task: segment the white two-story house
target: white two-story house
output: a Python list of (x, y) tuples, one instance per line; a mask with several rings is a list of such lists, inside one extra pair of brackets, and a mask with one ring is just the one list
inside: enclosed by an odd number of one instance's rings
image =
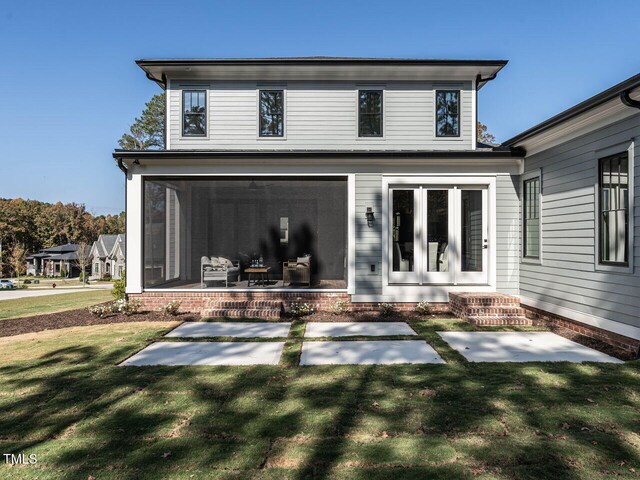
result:
[[(525, 169), (526, 151), (518, 140), (499, 148), (477, 142), (478, 95), (508, 62), (500, 60), (445, 60), (320, 58), (149, 60), (137, 61), (148, 77), (167, 91), (166, 150), (114, 152), (114, 157), (126, 175), (127, 243), (127, 292), (151, 306), (179, 298), (187, 309), (217, 311), (215, 306), (226, 300), (307, 301), (320, 305), (344, 298), (356, 308), (386, 302), (408, 305), (423, 301), (446, 305), (451, 294), (462, 293), (520, 295), (522, 265), (527, 273), (525, 284), (529, 290), (539, 262), (561, 260), (541, 255), (543, 223), (538, 216), (543, 187), (538, 160), (534, 169)], [(623, 332), (631, 338), (640, 338), (639, 321)]]

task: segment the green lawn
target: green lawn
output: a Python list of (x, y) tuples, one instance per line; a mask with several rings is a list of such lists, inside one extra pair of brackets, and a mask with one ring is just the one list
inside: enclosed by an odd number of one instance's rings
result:
[(68, 310), (82, 308), (108, 301), (113, 299), (109, 289), (104, 289), (98, 290), (96, 289), (81, 291), (71, 293), (48, 295), (11, 300), (4, 300), (0, 301), (0, 319), (16, 318), (35, 315), (51, 313)]
[(157, 338), (174, 324), (166, 322), (121, 324), (74, 328), (0, 339), (0, 453), (35, 453), (39, 462), (34, 466), (11, 467), (0, 465), (0, 478), (111, 479), (137, 478), (292, 479), (319, 478), (354, 479), (598, 479), (614, 476), (636, 479), (640, 470), (640, 360), (623, 364), (469, 364), (437, 337), (435, 330), (474, 329), (459, 320), (423, 320), (411, 324), (449, 363), (445, 365), (403, 366), (297, 367), (303, 323), (295, 322), (280, 366), (266, 367), (116, 367), (118, 363)]

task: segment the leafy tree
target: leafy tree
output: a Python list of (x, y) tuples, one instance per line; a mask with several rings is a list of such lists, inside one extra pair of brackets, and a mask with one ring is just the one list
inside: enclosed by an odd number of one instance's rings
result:
[(118, 143), (121, 148), (127, 150), (138, 150), (163, 149), (165, 145), (165, 92), (153, 96), (151, 100), (147, 102), (141, 117), (136, 118), (128, 133), (123, 134)]
[(9, 258), (9, 264), (13, 270), (14, 274), (17, 278), (19, 285), (20, 274), (24, 272), (26, 267), (25, 265), (26, 259), (26, 251), (23, 245), (19, 244), (15, 244), (10, 253)]
[(477, 141), (491, 145), (496, 145), (496, 141), (495, 136), (488, 132), (488, 127), (479, 121), (477, 123)]
[(83, 241), (78, 243), (78, 248), (76, 252), (77, 259), (73, 262), (80, 269), (80, 279), (82, 282), (83, 288), (86, 284), (85, 279), (87, 268), (91, 261), (90, 253), (91, 247), (87, 242)]

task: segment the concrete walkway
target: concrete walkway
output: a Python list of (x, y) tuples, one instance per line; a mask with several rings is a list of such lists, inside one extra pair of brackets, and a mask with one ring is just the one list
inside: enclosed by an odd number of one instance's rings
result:
[(599, 362), (622, 363), (622, 361), (593, 349), (589, 348), (550, 332), (437, 332), (441, 337), (453, 348), (471, 362), (557, 362), (561, 361), (576, 362)]
[(122, 366), (145, 366), (158, 365), (173, 366), (202, 365), (278, 365), (284, 346), (284, 342), (155, 342), (120, 364)]
[(164, 336), (169, 337), (194, 338), (211, 337), (263, 338), (287, 337), (291, 324), (290, 322), (185, 322)]
[(406, 322), (309, 322), (306, 327), (305, 333), (304, 337), (334, 337), (357, 336), (383, 336), (406, 335), (417, 335)]
[(445, 363), (435, 350), (423, 340), (406, 340), (402, 341), (312, 341), (303, 343), (300, 361), (300, 365), (342, 365), (401, 364)]
[(79, 287), (71, 287), (69, 288), (61, 287), (54, 289), (39, 289), (41, 290), (33, 289), (20, 289), (12, 290), (4, 289), (0, 290), (0, 301), (5, 300), (12, 300), (26, 298), (38, 297), (52, 295), (87, 292), (112, 288), (112, 285), (105, 287), (87, 287), (83, 288)]

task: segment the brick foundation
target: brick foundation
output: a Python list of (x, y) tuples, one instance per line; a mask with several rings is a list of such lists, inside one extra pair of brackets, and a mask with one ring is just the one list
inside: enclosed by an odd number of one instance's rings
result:
[(571, 333), (577, 334), (607, 345), (613, 349), (617, 356), (626, 359), (636, 359), (640, 357), (640, 341), (599, 328), (569, 319), (565, 317), (541, 310), (527, 305), (522, 305), (526, 317), (532, 320), (534, 324), (545, 325), (549, 327), (556, 333), (563, 336), (572, 336)]
[[(377, 302), (362, 303), (364, 302), (351, 303), (351, 294), (334, 292), (243, 292), (231, 291), (227, 292), (146, 292), (139, 294), (129, 294), (130, 298), (141, 300), (143, 310), (158, 311), (170, 301), (181, 301), (181, 310), (192, 313), (201, 314), (212, 307), (212, 305), (223, 303), (230, 308), (240, 308), (244, 305), (249, 305), (253, 308), (262, 305), (269, 306), (275, 301), (281, 302), (285, 307), (293, 303), (309, 303), (315, 310), (326, 311), (338, 301), (345, 301), (349, 303), (348, 310), (354, 312), (364, 312), (377, 311), (381, 308)], [(415, 310), (417, 303), (413, 302), (394, 303), (396, 310), (406, 312)], [(443, 313), (449, 312), (449, 303), (431, 303), (432, 312)]]

